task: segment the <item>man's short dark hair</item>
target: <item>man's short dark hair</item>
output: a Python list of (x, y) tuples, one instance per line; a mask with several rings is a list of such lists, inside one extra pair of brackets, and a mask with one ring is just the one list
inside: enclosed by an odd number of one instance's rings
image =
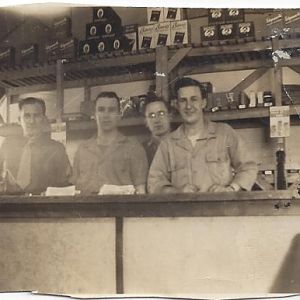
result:
[(164, 98), (159, 96), (154, 93), (148, 93), (146, 98), (145, 100), (144, 113), (146, 113), (146, 111), (148, 104), (155, 102), (160, 102), (164, 103), (164, 104), (169, 112), (169, 104)]
[(96, 104), (99, 98), (109, 98), (116, 99), (118, 103), (118, 108), (120, 112), (120, 107), (121, 107), (120, 103), (120, 99), (116, 93), (112, 91), (102, 91), (104, 92), (100, 92), (97, 96), (95, 100), (95, 104)]
[(22, 110), (22, 107), (27, 104), (39, 104), (41, 106), (43, 114), (44, 116), (46, 113), (46, 106), (44, 100), (40, 99), (41, 98), (32, 97), (28, 97), (23, 99), (22, 99), (18, 102), (19, 110)]
[(205, 89), (203, 85), (200, 82), (189, 77), (183, 77), (179, 79), (178, 79), (175, 84), (174, 89), (176, 96), (178, 96), (178, 90), (181, 88), (191, 86), (197, 86), (200, 90), (202, 98), (205, 99), (207, 98), (207, 94)]

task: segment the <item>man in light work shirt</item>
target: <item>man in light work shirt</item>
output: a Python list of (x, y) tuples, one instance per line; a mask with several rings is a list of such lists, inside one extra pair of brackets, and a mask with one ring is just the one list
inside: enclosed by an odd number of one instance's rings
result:
[(28, 97), (19, 101), (20, 117), (20, 123), (23, 130), (23, 136), (14, 136), (8, 137), (4, 140), (0, 150), (0, 170), (5, 182), (5, 192), (10, 193), (30, 193), (39, 194), (45, 191), (49, 187), (59, 187), (68, 185), (70, 174), (71, 176), (71, 167), (64, 146), (60, 143), (50, 138), (50, 126), (46, 117), (46, 108), (44, 100), (32, 97)]
[(120, 186), (133, 185), (136, 193), (145, 193), (148, 165), (146, 154), (142, 146), (133, 138), (122, 135), (118, 130), (118, 125), (121, 117), (120, 110), (120, 98), (113, 92), (101, 92), (97, 97), (95, 103), (95, 116), (97, 124), (97, 136), (80, 145), (75, 155), (73, 169), (73, 181), (77, 189), (81, 190), (81, 194), (97, 194), (104, 185)]
[(177, 97), (177, 108), (183, 120), (183, 124), (160, 143), (157, 151), (150, 168), (148, 179), (148, 191), (151, 193), (169, 193), (182, 192), (186, 193), (197, 192), (220, 192), (246, 190), (250, 190), (256, 179), (257, 173), (257, 165), (249, 156), (249, 152), (244, 146), (242, 141), (235, 131), (228, 124), (211, 122), (204, 117), (203, 110), (206, 104), (206, 94), (204, 89), (198, 81), (190, 78), (182, 78), (175, 84), (175, 90)]
[(155, 95), (149, 95), (146, 100), (145, 113), (146, 126), (147, 126), (151, 133), (150, 138), (146, 140), (143, 144), (146, 152), (149, 164), (151, 163), (156, 152), (159, 144), (162, 139), (167, 136), (170, 131), (170, 119), (168, 111), (167, 103), (161, 98)]

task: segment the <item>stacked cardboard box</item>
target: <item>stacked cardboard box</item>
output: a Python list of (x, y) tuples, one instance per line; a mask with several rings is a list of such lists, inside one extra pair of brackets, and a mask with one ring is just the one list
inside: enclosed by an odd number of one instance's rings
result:
[(66, 16), (60, 18), (56, 18), (53, 23), (51, 29), (51, 37), (45, 44), (44, 49), (46, 60), (49, 63), (55, 62), (60, 59), (65, 59), (70, 60), (76, 58), (77, 48), (77, 40), (72, 36), (71, 27), (71, 19)]
[(200, 30), (201, 41), (204, 43), (208, 43), (216, 41), (228, 41), (237, 39), (252, 40), (255, 34), (254, 29), (254, 22), (245, 22), (244, 17), (244, 11), (241, 9), (208, 9), (208, 25), (202, 26)]
[(148, 25), (138, 27), (139, 49), (155, 48), (158, 46), (167, 46), (179, 44), (187, 44), (189, 41), (189, 30), (188, 21), (183, 19), (183, 9), (175, 8), (147, 8), (147, 15)]
[(79, 42), (79, 54), (80, 56), (100, 53), (105, 52), (109, 52), (119, 50), (130, 51), (129, 39), (124, 35), (124, 32), (121, 19), (117, 13), (110, 7), (94, 7), (93, 10), (93, 22), (86, 24), (86, 40)]

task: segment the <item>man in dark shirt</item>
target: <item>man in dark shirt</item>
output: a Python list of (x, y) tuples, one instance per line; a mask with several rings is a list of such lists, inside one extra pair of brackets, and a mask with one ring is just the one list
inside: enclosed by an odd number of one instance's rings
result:
[(68, 180), (71, 173), (71, 167), (64, 146), (60, 143), (55, 141), (50, 138), (50, 127), (46, 115), (46, 107), (43, 100), (32, 97), (23, 99), (19, 102), (20, 116), (20, 123), (23, 130), (23, 136), (15, 136), (7, 137), (3, 142), (0, 149), (0, 171), (2, 175), (5, 187), (3, 188), (4, 192), (11, 193), (30, 193), (39, 194), (43, 192), (50, 186), (55, 186), (55, 187), (68, 185)]
[(146, 125), (151, 132), (151, 136), (143, 143), (147, 156), (149, 164), (150, 165), (152, 161), (157, 149), (160, 142), (170, 131), (170, 121), (167, 104), (163, 99), (156, 96), (157, 95), (152, 95), (147, 98), (145, 109), (145, 115)]

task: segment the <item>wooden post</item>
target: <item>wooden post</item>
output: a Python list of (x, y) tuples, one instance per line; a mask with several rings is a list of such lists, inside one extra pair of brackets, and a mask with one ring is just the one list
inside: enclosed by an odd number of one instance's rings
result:
[(57, 93), (56, 110), (56, 121), (58, 122), (62, 122), (62, 118), (64, 107), (64, 76), (63, 65), (61, 60), (58, 60), (57, 62), (56, 77)]
[(116, 270), (116, 290), (117, 294), (123, 294), (124, 292), (124, 286), (123, 265), (123, 218), (121, 217), (116, 217), (115, 220), (116, 224), (115, 237), (115, 242)]
[(10, 109), (11, 99), (11, 95), (8, 89), (6, 89), (6, 95), (7, 99), (6, 108), (6, 123), (10, 123)]
[(159, 97), (163, 97), (164, 101), (169, 101), (169, 97), (168, 74), (168, 51), (167, 47), (157, 47), (156, 50), (156, 92)]
[[(273, 37), (272, 40), (273, 59), (274, 65), (274, 74), (275, 94), (275, 106), (282, 106), (282, 83), (283, 85), (282, 69), (281, 65), (278, 63), (280, 58), (276, 52), (280, 50), (278, 37)], [(278, 151), (284, 151), (285, 153), (286, 147), (286, 138), (277, 138), (277, 147), (276, 154), (277, 152)], [(277, 191), (277, 185), (278, 169), (275, 173), (275, 188)], [(285, 176), (286, 178), (286, 173)]]
[(88, 102), (91, 101), (91, 90), (90, 86), (85, 85), (84, 90), (84, 102)]

